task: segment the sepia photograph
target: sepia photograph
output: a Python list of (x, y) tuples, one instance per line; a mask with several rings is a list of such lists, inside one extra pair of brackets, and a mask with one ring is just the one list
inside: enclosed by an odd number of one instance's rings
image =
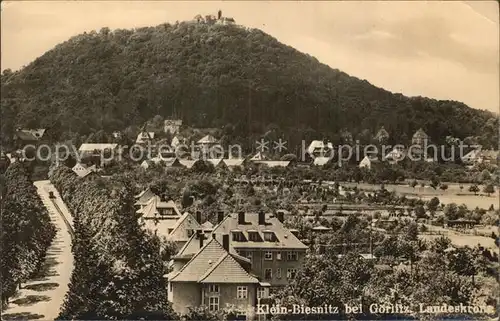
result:
[(500, 172), (500, 61), (499, 1), (171, 1), (13, 0), (1, 2), (0, 189), (0, 264), (1, 320), (68, 320), (241, 320), (262, 321), (295, 320), (499, 320)]

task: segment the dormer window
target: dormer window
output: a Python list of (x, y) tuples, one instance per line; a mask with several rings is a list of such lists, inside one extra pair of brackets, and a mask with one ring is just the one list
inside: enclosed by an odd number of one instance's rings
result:
[(249, 241), (256, 242), (262, 242), (262, 239), (258, 231), (252, 230), (254, 231), (248, 231)]
[(231, 230), (232, 237), (232, 241), (237, 242), (245, 242), (246, 240), (246, 239), (243, 233), (239, 230), (233, 230), (232, 232)]
[(274, 232), (270, 231), (263, 231), (264, 239), (267, 242), (276, 242), (277, 240), (277, 239)]

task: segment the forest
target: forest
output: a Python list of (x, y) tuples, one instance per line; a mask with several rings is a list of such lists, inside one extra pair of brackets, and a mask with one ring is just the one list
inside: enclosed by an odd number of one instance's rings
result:
[(56, 46), (19, 71), (3, 70), (1, 77), (1, 91), (2, 144), (9, 147), (16, 128), (49, 128), (48, 134), (53, 141), (62, 141), (101, 131), (110, 132), (140, 126), (155, 116), (182, 118), (184, 124), (191, 127), (212, 128), (230, 128), (237, 141), (252, 141), (254, 135), (261, 135), (270, 128), (278, 128), (287, 141), (297, 141), (307, 136), (316, 139), (328, 138), (334, 141), (347, 129), (355, 138), (375, 132), (383, 125), (399, 143), (406, 143), (417, 129), (422, 128), (437, 143), (443, 142), (446, 136), (459, 138), (474, 137), (486, 148), (496, 147), (498, 140), (498, 117), (489, 112), (473, 109), (458, 101), (442, 101), (421, 97), (410, 97), (390, 92), (321, 63), (315, 58), (300, 52), (259, 30), (233, 25), (224, 26), (190, 22), (181, 22), (128, 30), (111, 30), (107, 28), (78, 35)]

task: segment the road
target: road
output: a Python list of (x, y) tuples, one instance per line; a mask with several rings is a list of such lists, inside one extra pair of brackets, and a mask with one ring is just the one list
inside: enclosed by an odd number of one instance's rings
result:
[[(48, 250), (43, 266), (40, 277), (30, 280), (26, 283), (22, 284), (22, 288), (16, 297), (9, 300), (9, 305), (2, 313), (2, 320), (54, 320), (59, 314), (60, 308), (63, 303), (65, 297), (73, 268), (73, 258), (71, 250), (72, 238), (73, 233), (72, 226), (72, 218), (69, 211), (66, 206), (62, 201), (57, 191), (49, 181), (38, 181), (33, 184), (37, 187), (37, 191), (49, 212), (51, 219), (57, 230), (57, 234)], [(53, 202), (49, 197), (49, 191), (53, 191), (56, 198)]]

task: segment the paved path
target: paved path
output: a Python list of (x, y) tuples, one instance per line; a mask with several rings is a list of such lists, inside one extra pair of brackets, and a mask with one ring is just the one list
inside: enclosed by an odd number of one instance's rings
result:
[[(73, 266), (73, 257), (71, 252), (72, 232), (72, 218), (66, 206), (61, 200), (60, 196), (49, 181), (38, 181), (34, 183), (37, 188), (37, 191), (50, 214), (50, 217), (57, 230), (57, 234), (48, 250), (42, 270), (39, 278), (31, 280), (24, 284), (16, 297), (9, 300), (9, 305), (2, 313), (2, 320), (53, 320), (59, 315), (59, 311), (67, 291)], [(49, 191), (53, 191), (57, 198), (54, 202), (49, 198)]]

